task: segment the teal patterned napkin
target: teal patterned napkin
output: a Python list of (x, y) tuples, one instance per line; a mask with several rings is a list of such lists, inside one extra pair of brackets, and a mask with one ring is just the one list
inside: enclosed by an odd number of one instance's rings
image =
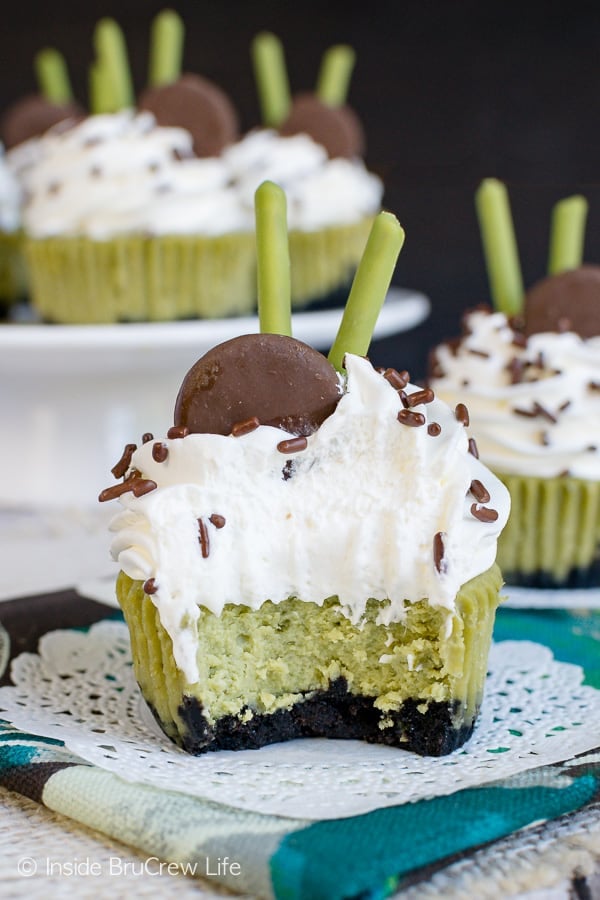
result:
[[(57, 741), (26, 734), (5, 723), (0, 726), (0, 784), (159, 859), (175, 862), (179, 872), (215, 880), (235, 891), (266, 897), (315, 900), (345, 898), (382, 898), (407, 885), (422, 881), (453, 859), (529, 825), (575, 812), (600, 798), (600, 767), (598, 752), (456, 793), (347, 818), (313, 823), (302, 820), (254, 813), (175, 793), (125, 781), (72, 755)], [(583, 666), (588, 684), (600, 689), (600, 613), (499, 610), (495, 635), (498, 640), (524, 638), (548, 645), (557, 659)], [(106, 615), (106, 610), (69, 593), (43, 599), (59, 603), (60, 614), (52, 627), (64, 627), (76, 606), (80, 626)], [(22, 604), (17, 623), (11, 621), (11, 603), (0, 607), (0, 617), (18, 645), (15, 650), (29, 649), (21, 634), (27, 613)], [(30, 610), (27, 643), (37, 638)]]

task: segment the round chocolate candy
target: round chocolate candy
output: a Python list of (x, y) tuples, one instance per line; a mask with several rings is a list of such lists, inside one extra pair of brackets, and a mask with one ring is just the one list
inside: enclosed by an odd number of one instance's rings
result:
[(322, 102), (315, 94), (303, 93), (294, 97), (290, 114), (279, 130), (281, 135), (289, 136), (301, 133), (306, 133), (326, 149), (330, 158), (341, 157), (351, 158), (365, 155), (365, 141), (363, 128), (355, 112), (348, 106), (330, 106)]
[(225, 342), (208, 351), (190, 370), (184, 379), (176, 401), (174, 421), (176, 426), (186, 426), (190, 433), (231, 434), (235, 426), (253, 419), (264, 425), (273, 425), (295, 435), (308, 435), (314, 432), (334, 410), (341, 396), (337, 372), (324, 356), (306, 344), (290, 337), (274, 334), (248, 334)]
[(74, 124), (86, 116), (84, 108), (74, 102), (63, 104), (54, 104), (45, 99), (41, 94), (30, 94), (12, 104), (5, 112), (0, 123), (0, 134), (5, 147), (9, 149), (30, 139), (41, 135), (51, 128), (62, 122)]
[(584, 265), (576, 269), (563, 272), (546, 278), (535, 284), (527, 293), (525, 299), (525, 334), (529, 336), (536, 333), (572, 331), (584, 338), (600, 335), (600, 266)]
[(239, 131), (237, 114), (227, 95), (212, 82), (194, 74), (184, 74), (173, 84), (146, 89), (141, 95), (138, 102), (138, 108), (150, 111), (155, 117), (158, 125), (183, 128), (192, 134), (194, 152), (198, 157), (218, 156), (224, 147), (237, 139)]

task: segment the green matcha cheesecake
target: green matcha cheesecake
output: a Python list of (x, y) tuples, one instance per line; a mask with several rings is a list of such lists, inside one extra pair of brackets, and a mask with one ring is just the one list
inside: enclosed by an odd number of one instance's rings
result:
[(143, 694), (167, 734), (191, 754), (210, 749), (256, 748), (271, 742), (306, 736), (353, 738), (401, 747), (426, 755), (443, 755), (457, 748), (471, 735), (482, 700), (491, 634), (502, 578), (496, 565), (467, 583), (458, 594), (452, 615), (424, 600), (408, 605), (405, 620), (386, 626), (377, 621), (389, 604), (369, 599), (360, 623), (352, 624), (336, 596), (327, 599), (320, 605), (290, 598), (276, 604), (267, 600), (257, 609), (228, 603), (219, 617), (205, 607), (198, 596), (199, 616), (197, 621), (199, 678), (191, 685), (174, 662), (172, 640), (161, 624), (159, 613), (143, 585), (121, 572), (116, 591), (130, 631), (135, 671)]
[(471, 736), (482, 700), (492, 628), (502, 580), (495, 562), (497, 539), (509, 512), (508, 491), (470, 451), (463, 408), (451, 409), (396, 369), (376, 370), (364, 355), (404, 237), (395, 217), (383, 212), (375, 221), (329, 359), (291, 336), (289, 269), (285, 252), (285, 201), (279, 189), (266, 182), (256, 193), (261, 334), (242, 335), (210, 350), (187, 372), (175, 403), (174, 426), (161, 438), (145, 435), (141, 446), (129, 445), (112, 472), (119, 481), (101, 493), (101, 501), (119, 499), (122, 508), (112, 522), (112, 553), (121, 568), (116, 591), (130, 631), (136, 677), (146, 700), (167, 735), (189, 752), (250, 748), (306, 736), (364, 739), (430, 755), (448, 754)]

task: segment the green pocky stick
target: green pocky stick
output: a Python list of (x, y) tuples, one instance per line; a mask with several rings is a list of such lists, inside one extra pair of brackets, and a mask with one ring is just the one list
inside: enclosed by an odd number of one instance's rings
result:
[(291, 286), (287, 223), (287, 205), (284, 191), (277, 184), (267, 181), (261, 184), (255, 194), (256, 241), (257, 245), (257, 277), (259, 321), (261, 332), (291, 336)]
[(578, 268), (582, 263), (588, 205), (587, 201), (582, 195), (575, 195), (563, 199), (555, 204), (552, 215), (551, 226), (548, 269), (549, 275), (554, 275), (567, 270)]
[(251, 52), (263, 124), (268, 127), (277, 128), (287, 117), (291, 104), (291, 96), (283, 49), (281, 42), (273, 33), (263, 32), (254, 37), (251, 47)]
[(62, 54), (54, 48), (46, 48), (37, 53), (34, 60), (35, 71), (41, 92), (47, 101), (56, 104), (65, 104), (73, 100), (73, 96), (66, 63)]
[(323, 56), (317, 82), (316, 93), (319, 99), (326, 105), (336, 107), (341, 106), (346, 103), (352, 73), (355, 63), (355, 52), (349, 45), (335, 45), (327, 50)]
[(340, 371), (343, 367), (344, 355), (348, 352), (358, 355), (366, 355), (371, 341), (375, 325), (389, 287), (397, 259), (404, 242), (405, 234), (396, 217), (388, 212), (382, 212), (375, 219), (363, 254), (356, 272), (337, 335), (329, 354), (329, 361)]
[(484, 252), (492, 301), (496, 309), (509, 315), (518, 314), (522, 309), (524, 293), (522, 276), (508, 196), (505, 186), (499, 180), (490, 178), (482, 182), (476, 193), (476, 206)]
[(181, 73), (185, 31), (184, 24), (180, 16), (173, 10), (165, 9), (156, 16), (152, 25), (148, 82), (151, 87), (158, 87), (174, 83), (179, 77)]

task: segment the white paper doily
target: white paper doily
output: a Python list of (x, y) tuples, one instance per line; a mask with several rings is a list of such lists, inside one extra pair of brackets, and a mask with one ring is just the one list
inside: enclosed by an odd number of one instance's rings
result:
[(600, 588), (566, 589), (545, 589), (527, 588), (509, 585), (505, 585), (502, 590), (503, 598), (503, 606), (514, 608), (533, 609), (600, 609)]
[(122, 622), (99, 622), (88, 631), (62, 630), (46, 634), (39, 643), (39, 654), (23, 654), (12, 662), (13, 687), (0, 688), (0, 716), (25, 731), (61, 740), (71, 752), (126, 779), (258, 812), (311, 819), (344, 817), (429, 796), (446, 794), (570, 757), (600, 745), (600, 691), (582, 685), (582, 670), (576, 666), (555, 661), (547, 648), (525, 641), (503, 642), (492, 647), (486, 695), (479, 723), (469, 743), (445, 758), (424, 758), (406, 751), (354, 741), (299, 740), (250, 751), (222, 751), (194, 757), (182, 752), (162, 735), (143, 702), (133, 676), (127, 628)]

